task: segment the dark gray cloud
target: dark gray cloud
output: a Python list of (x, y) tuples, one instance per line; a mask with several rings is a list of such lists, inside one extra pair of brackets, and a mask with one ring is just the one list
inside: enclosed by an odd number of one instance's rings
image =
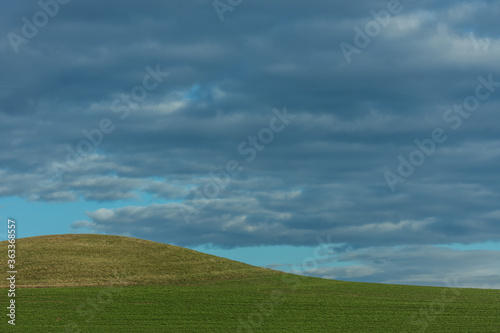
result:
[[(36, 1), (10, 3), (0, 15), (2, 78), (0, 82), (0, 153), (1, 196), (17, 196), (36, 201), (100, 201), (104, 209), (88, 212), (88, 221), (76, 221), (74, 227), (115, 234), (124, 234), (187, 246), (207, 244), (223, 247), (270, 245), (314, 245), (317, 235), (331, 234), (336, 243), (346, 243), (354, 249), (398, 245), (422, 245), (500, 241), (499, 213), (500, 185), (497, 169), (500, 164), (499, 110), (500, 102), (500, 47), (497, 24), (500, 5), (493, 1), (458, 2), (402, 1), (403, 10), (347, 63), (339, 45), (343, 42), (355, 45), (355, 26), (364, 29), (373, 18), (371, 11), (386, 10), (387, 1), (250, 1), (237, 6), (221, 23), (211, 1), (90, 1), (70, 1), (16, 52), (6, 36), (12, 32), (22, 36), (23, 16), (31, 20), (40, 8)], [(387, 170), (397, 175), (400, 155), (407, 159), (417, 147), (414, 141), (430, 138), (435, 128), (442, 128), (448, 139), (392, 192), (383, 175)], [(282, 112), (284, 107), (296, 117), (249, 161), (238, 147), (270, 126), (274, 107)], [(475, 94), (481, 77), (494, 82), (480, 91), (489, 94), (475, 111), (460, 120), (446, 121), (447, 109)], [(199, 199), (196, 190), (203, 192), (215, 183), (210, 174), (226, 169), (228, 161), (237, 161), (242, 170), (212, 198)], [(138, 192), (156, 196), (159, 204), (137, 207)], [(108, 210), (106, 202), (129, 199), (131, 205)], [(143, 90), (155, 82), (150, 69), (166, 73), (153, 89)], [(74, 153), (79, 148), (92, 150), (82, 158)], [(187, 222), (180, 212), (194, 212)], [(145, 90), (148, 96), (133, 98)]]

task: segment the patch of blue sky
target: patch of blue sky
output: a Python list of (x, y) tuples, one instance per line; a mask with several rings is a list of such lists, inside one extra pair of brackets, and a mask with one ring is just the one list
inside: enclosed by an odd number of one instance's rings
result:
[[(302, 246), (271, 246), (249, 247), (244, 247), (232, 249), (223, 249), (206, 246), (195, 246), (190, 248), (197, 251), (237, 261), (256, 266), (264, 267), (268, 267), (273, 269), (287, 272), (291, 272), (292, 268), (301, 272), (309, 267), (304, 266), (313, 259), (316, 247)], [(331, 261), (325, 261), (321, 259), (328, 258), (324, 255), (316, 262), (319, 267), (341, 267), (356, 264), (355, 262), (335, 262), (333, 256)]]
[(201, 97), (200, 92), (201, 86), (197, 84), (194, 84), (190, 89), (190, 90), (183, 95), (183, 99), (192, 101), (196, 101), (200, 99)]
[(139, 191), (136, 191), (138, 199), (120, 200), (109, 202), (86, 201), (82, 200), (71, 202), (35, 202), (19, 197), (6, 197), (0, 198), (0, 241), (7, 239), (7, 218), (15, 218), (17, 225), (17, 238), (21, 238), (46, 235), (74, 233), (88, 233), (89, 231), (83, 229), (79, 230), (75, 230), (71, 228), (71, 223), (82, 220), (89, 220), (89, 218), (85, 213), (103, 208), (110, 209), (114, 209), (129, 206), (146, 206), (154, 203), (159, 204), (182, 202), (182, 200), (169, 200), (158, 198), (151, 194)]
[(457, 244), (459, 243), (451, 244), (445, 244), (437, 245), (435, 246), (442, 247), (460, 251), (479, 250), (489, 250), (500, 251), (500, 242), (481, 242), (483, 243), (463, 244)]

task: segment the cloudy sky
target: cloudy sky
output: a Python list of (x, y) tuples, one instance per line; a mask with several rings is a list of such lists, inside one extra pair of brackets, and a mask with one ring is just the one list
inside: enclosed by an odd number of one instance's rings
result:
[(461, 287), (500, 288), (500, 133), (500, 31), (498, 27), (500, 4), (496, 1), (383, 1), (211, 0), (127, 1), (29, 0), (7, 3), (0, 13), (0, 131), (0, 219), (17, 218), (20, 237), (69, 233), (97, 233), (130, 236), (182, 246), (252, 264), (298, 273), (342, 280), (443, 286), (452, 282)]

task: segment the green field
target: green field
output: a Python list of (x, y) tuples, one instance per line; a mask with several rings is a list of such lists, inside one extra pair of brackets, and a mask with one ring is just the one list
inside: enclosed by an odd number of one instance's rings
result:
[[(297, 276), (251, 266), (174, 246), (123, 237), (95, 235), (62, 235), (30, 238), (18, 240), (18, 288), (16, 292), (16, 326), (7, 325), (7, 316), (0, 325), (0, 332), (294, 332), (500, 332), (500, 290), (441, 288), (345, 282)], [(2, 292), (2, 306), (7, 314), (7, 289)]]

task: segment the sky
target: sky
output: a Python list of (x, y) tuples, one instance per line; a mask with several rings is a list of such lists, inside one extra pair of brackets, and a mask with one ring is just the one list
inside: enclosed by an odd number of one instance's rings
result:
[(0, 219), (5, 222), (0, 239), (6, 239), (8, 217), (17, 220), (19, 237), (72, 233), (94, 233), (134, 237), (181, 246), (259, 266), (306, 275), (339, 280), (418, 285), (500, 288), (500, 130), (500, 31), (498, 27), (500, 4), (496, 1), (438, 1), (216, 0), (126, 1), (29, 0), (7, 3), (0, 13), (0, 134)]

